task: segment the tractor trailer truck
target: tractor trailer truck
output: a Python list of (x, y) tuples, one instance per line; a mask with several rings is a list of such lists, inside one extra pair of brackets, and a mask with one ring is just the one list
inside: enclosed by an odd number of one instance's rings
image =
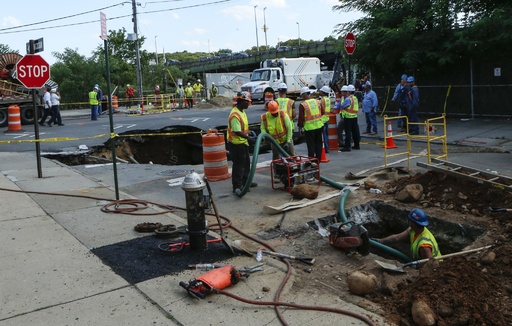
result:
[(325, 85), (328, 85), (332, 77), (332, 72), (325, 72), (321, 70), (321, 62), (318, 58), (313, 57), (309, 58), (290, 58), (268, 59), (261, 63), (261, 68), (257, 69), (252, 72), (250, 81), (242, 85), (241, 90), (249, 92), (253, 101), (259, 101), (263, 100), (266, 92), (276, 93), (279, 84), (285, 82), (288, 88), (288, 96), (298, 96), (302, 87), (313, 85), (319, 88)]

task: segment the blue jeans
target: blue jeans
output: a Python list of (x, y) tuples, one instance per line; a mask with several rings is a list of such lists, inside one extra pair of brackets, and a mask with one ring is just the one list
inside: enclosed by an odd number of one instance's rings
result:
[(366, 131), (368, 132), (372, 131), (376, 133), (377, 133), (377, 126), (376, 113), (375, 111), (373, 112), (365, 112), (366, 126)]
[(91, 120), (97, 120), (98, 109), (98, 105), (91, 105)]
[(327, 154), (329, 151), (329, 138), (328, 134), (329, 122), (325, 122), (324, 124), (323, 131), (323, 139), (325, 151)]

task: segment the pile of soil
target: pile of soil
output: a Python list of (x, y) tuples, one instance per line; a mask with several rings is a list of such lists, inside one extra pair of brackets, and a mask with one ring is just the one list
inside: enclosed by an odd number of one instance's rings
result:
[(202, 102), (198, 103), (197, 108), (203, 109), (218, 108), (227, 108), (232, 106), (233, 100), (229, 98), (222, 96), (217, 96), (217, 97), (209, 99), (208, 99), (204, 102)]

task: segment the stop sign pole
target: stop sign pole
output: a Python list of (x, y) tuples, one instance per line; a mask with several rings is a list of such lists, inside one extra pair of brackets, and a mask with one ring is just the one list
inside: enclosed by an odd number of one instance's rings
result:
[(50, 78), (50, 68), (48, 63), (43, 58), (38, 55), (34, 55), (34, 53), (43, 51), (44, 47), (43, 42), (43, 37), (35, 41), (31, 39), (27, 44), (27, 55), (22, 58), (16, 65), (16, 77), (26, 88), (31, 89), (31, 93), (34, 115), (34, 128), (36, 144), (36, 154), (38, 177), (42, 179), (42, 173), (40, 149), (39, 136), (39, 125), (38, 123), (39, 117), (36, 98), (36, 89), (41, 89)]
[(347, 81), (349, 85), (350, 83), (350, 78), (351, 74), (350, 65), (350, 59), (351, 55), (355, 52), (356, 46), (356, 39), (353, 33), (349, 32), (345, 37), (344, 46), (348, 56), (348, 72)]

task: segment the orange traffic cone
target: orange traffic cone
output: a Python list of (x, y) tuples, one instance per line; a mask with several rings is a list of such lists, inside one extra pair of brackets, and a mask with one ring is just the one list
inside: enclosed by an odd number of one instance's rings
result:
[(394, 144), (394, 141), (392, 131), (392, 125), (391, 121), (388, 122), (387, 131), (386, 144), (385, 148), (387, 149), (391, 149), (396, 148), (398, 147)]
[(320, 162), (322, 163), (326, 163), (330, 162), (330, 158), (329, 160), (326, 156), (325, 148), (322, 144), (322, 149), (321, 158)]

